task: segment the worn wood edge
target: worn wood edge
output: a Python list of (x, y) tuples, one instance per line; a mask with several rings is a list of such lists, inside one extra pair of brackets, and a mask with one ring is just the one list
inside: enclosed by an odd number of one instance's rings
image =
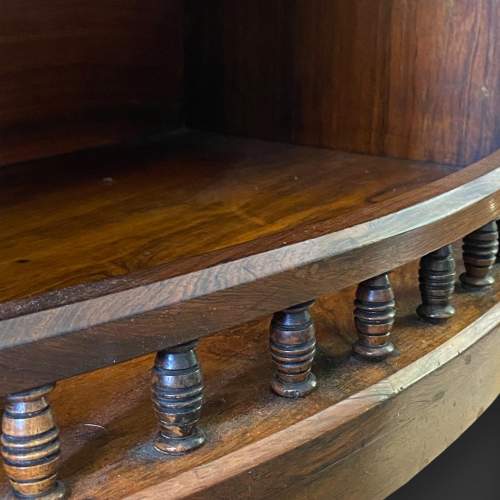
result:
[[(78, 284), (0, 303), (0, 322), (4, 320), (94, 299), (168, 280), (236, 260), (245, 261), (249, 257), (269, 252), (326, 235), (340, 232), (346, 228), (343, 215), (321, 221), (305, 222), (291, 228), (254, 240), (205, 254), (201, 260), (198, 256), (177, 259), (173, 262), (142, 271), (136, 271), (125, 275), (105, 279), (95, 282)], [(373, 213), (373, 207), (365, 207), (357, 212), (351, 227), (374, 222), (388, 215), (394, 214), (470, 183), (495, 170), (500, 166), (500, 149), (486, 158), (425, 185), (377, 204), (376, 217)], [(200, 143), (221, 140), (221, 135), (205, 133), (200, 134), (184, 131), (169, 132), (167, 144), (177, 147), (186, 140), (191, 148)], [(248, 147), (248, 140), (240, 140), (242, 147)], [(255, 143), (273, 144), (266, 141), (250, 141)], [(299, 146), (293, 146), (298, 149), (312, 149)]]
[[(452, 215), (461, 214), (464, 218), (469, 211), (482, 202), (480, 213), (465, 228), (465, 225), (444, 241), (436, 239), (427, 243), (424, 254), (452, 242), (484, 224), (500, 216), (500, 167), (493, 171), (465, 185), (426, 201), (392, 214), (330, 234), (248, 257), (225, 263), (181, 276), (80, 302), (0, 321), (1, 349), (23, 344), (23, 339), (18, 337), (18, 332), (24, 330), (31, 331), (34, 341), (84, 329), (154, 311), (158, 311), (180, 303), (244, 285), (297, 269), (301, 269), (387, 240), (419, 230), (436, 223), (445, 223)], [(320, 293), (337, 290), (355, 283), (358, 279), (390, 270), (386, 267), (362, 272), (356, 279), (349, 282), (341, 281), (338, 287), (333, 283)], [(417, 253), (409, 252), (393, 263), (395, 267), (420, 257), (421, 251)], [(195, 285), (202, 282), (209, 285), (198, 291)], [(275, 310), (259, 311), (259, 315)], [(295, 300), (282, 306), (295, 304)], [(314, 298), (308, 295), (305, 299)]]
[[(372, 221), (306, 241), (162, 281), (84, 301), (0, 321), (0, 374), (0, 393), (4, 394), (55, 381), (208, 335), (345, 287), (404, 264), (454, 241), (500, 215), (500, 167), (470, 182), (426, 201)], [(60, 337), (64, 337), (66, 357), (63, 363), (47, 363), (47, 359), (60, 350)], [(233, 311), (230, 315), (221, 304), (231, 304)], [(79, 356), (81, 352), (88, 353), (83, 364)]]
[[(431, 352), (385, 379), (298, 423), (209, 463), (201, 465), (176, 477), (149, 487), (141, 491), (125, 497), (129, 500), (144, 500), (162, 498), (205, 498), (204, 493), (224, 482), (234, 480), (241, 474), (246, 474), (263, 464), (271, 462), (288, 453), (296, 451), (311, 441), (321, 440), (323, 436), (340, 433), (345, 426), (360, 423), (372, 413), (420, 382), (427, 377), (436, 376), (436, 372), (464, 354), (468, 350), (490, 335), (497, 335), (500, 322), (500, 303), (499, 303), (455, 336)], [(409, 480), (419, 471), (414, 471), (397, 485), (393, 485), (384, 493), (389, 494)], [(333, 465), (345, 459), (348, 455), (360, 452), (363, 448), (344, 451), (342, 455)], [(267, 481), (279, 481), (279, 469), (271, 477), (267, 476)], [(464, 422), (464, 430), (474, 422)], [(461, 431), (450, 441), (448, 445), (460, 436)], [(486, 402), (482, 410), (491, 404), (492, 400)], [(419, 435), (418, 439), (425, 440), (425, 436)], [(444, 448), (432, 458), (443, 452)]]

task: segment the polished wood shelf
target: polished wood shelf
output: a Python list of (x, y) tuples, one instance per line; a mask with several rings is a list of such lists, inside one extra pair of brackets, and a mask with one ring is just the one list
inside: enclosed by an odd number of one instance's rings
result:
[(11, 2), (1, 9), (0, 132), (0, 390), (3, 401), (0, 453), (11, 493), (0, 480), (0, 497), (45, 500), (73, 498), (313, 498), (386, 496), (452, 442), (498, 394), (499, 318), (497, 268), (500, 214), (500, 101), (498, 87), (500, 45), (492, 43), (500, 12), (492, 0), (477, 2), (296, 2), (131, 0), (87, 2), (68, 0), (55, 2)]
[[(0, 170), (3, 215), (1, 228), (4, 241), (0, 255), (2, 282), (0, 302), (43, 295), (49, 292), (76, 285), (84, 285), (70, 300), (82, 300), (88, 294), (95, 296), (102, 292), (92, 293), (92, 285), (105, 279), (149, 271), (161, 278), (166, 272), (159, 266), (174, 265), (178, 260), (191, 258), (190, 265), (172, 269), (171, 274), (183, 274), (208, 267), (218, 261), (211, 255), (239, 245), (239, 249), (228, 255), (233, 259), (287, 245), (293, 241), (276, 236), (298, 231), (294, 241), (308, 239), (321, 233), (313, 224), (328, 222), (330, 232), (383, 214), (387, 204), (453, 172), (454, 168), (428, 163), (396, 160), (256, 141), (187, 133), (174, 134), (162, 146), (120, 150), (99, 150), (14, 166)], [(144, 278), (139, 276), (128, 281), (129, 288)]]
[[(193, 132), (169, 134), (162, 142), (137, 148), (96, 150), (2, 168), (0, 175), (2, 244), (0, 254), (0, 368), (0, 392), (5, 393), (52, 381), (201, 337), (353, 284), (421, 256), (459, 238), (499, 215), (500, 153), (496, 153), (471, 166), (460, 169), (428, 163), (367, 156)], [(57, 363), (49, 362), (57, 354)]]
[[(418, 263), (411, 263), (391, 274), (398, 300), (398, 317), (392, 334), (399, 353), (378, 364), (363, 362), (351, 356), (351, 345), (355, 337), (351, 308), (354, 287), (321, 299), (313, 308), (319, 346), (314, 366), (319, 383), (316, 391), (301, 401), (290, 401), (272, 394), (268, 386), (273, 364), (267, 351), (268, 318), (201, 340), (198, 353), (205, 373), (206, 399), (201, 426), (208, 437), (207, 444), (194, 453), (173, 459), (160, 454), (152, 449), (157, 427), (150, 400), (151, 355), (60, 382), (50, 398), (61, 429), (63, 460), (60, 475), (75, 498), (122, 498), (126, 493), (133, 498), (261, 498), (266, 496), (300, 498), (330, 498), (334, 488), (337, 498), (382, 498), (402, 485), (455, 440), (488, 406), (500, 391), (497, 362), (500, 353), (499, 332), (500, 268), (496, 268), (497, 286), (488, 293), (472, 294), (459, 290), (452, 302), (460, 313), (441, 326), (425, 324), (414, 313), (420, 299), (415, 284)], [(0, 497), (8, 490), (4, 478)], [(358, 474), (361, 469), (374, 473)]]

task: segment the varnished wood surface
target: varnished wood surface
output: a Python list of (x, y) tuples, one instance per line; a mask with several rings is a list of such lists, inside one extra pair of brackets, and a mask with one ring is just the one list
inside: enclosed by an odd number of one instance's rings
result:
[(102, 0), (95, 2), (76, 0), (4, 0), (0, 5), (0, 165), (136, 138), (161, 128), (179, 126), (183, 81), (183, 0)]
[[(164, 147), (98, 150), (5, 168), (0, 171), (0, 199), (2, 244), (0, 248), (0, 303), (42, 294), (50, 291), (143, 271), (190, 257), (202, 256), (290, 230), (298, 233), (295, 241), (321, 234), (314, 227), (306, 232), (302, 225), (334, 220), (333, 230), (386, 213), (389, 204), (403, 198), (409, 193), (453, 172), (442, 166), (355, 155), (255, 141), (249, 141), (188, 133), (170, 135)], [(284, 240), (256, 248), (260, 251), (290, 243)], [(202, 262), (173, 272), (180, 274), (206, 265)], [(250, 251), (240, 250), (233, 258), (243, 256)]]
[(189, 123), (198, 128), (353, 151), (458, 164), (470, 163), (500, 147), (500, 36), (500, 3), (495, 0), (296, 0), (214, 0), (202, 2), (189, 1), (190, 31), (187, 59)]
[[(146, 0), (142, 2), (109, 0), (91, 3), (80, 0), (19, 0), (0, 4), (0, 165), (144, 136), (160, 129), (179, 127), (185, 105), (192, 125), (223, 131), (340, 149), (457, 164), (469, 164), (499, 147), (499, 99), (500, 7), (495, 0), (436, 2), (432, 0), (334, 0), (212, 1)], [(184, 71), (184, 53), (187, 57), (187, 75)]]
[(65, 489), (63, 483), (57, 481), (57, 474), (60, 457), (60, 448), (59, 431), (56, 426), (50, 406), (47, 401), (47, 395), (54, 389), (52, 384), (7, 396), (2, 419), (1, 450), (4, 470), (9, 479), (16, 498), (48, 500), (62, 500), (65, 496)]
[[(201, 340), (198, 351), (206, 385), (205, 402), (199, 427), (207, 434), (207, 445), (188, 456), (171, 459), (153, 451), (158, 426), (150, 400), (150, 372), (155, 357), (149, 356), (61, 382), (55, 389), (51, 402), (61, 431), (62, 459), (61, 477), (70, 489), (74, 499), (115, 499), (134, 494), (139, 498), (170, 498), (185, 494), (194, 498), (274, 498), (297, 497), (330, 498), (333, 490), (339, 498), (365, 498), (382, 497), (402, 484), (445, 448), (481, 413), (500, 390), (498, 366), (498, 331), (493, 335), (486, 334), (498, 320), (499, 280), (494, 291), (470, 295), (459, 290), (452, 301), (459, 313), (444, 324), (427, 324), (418, 319), (415, 312), (420, 300), (417, 283), (418, 266), (416, 262), (391, 275), (393, 287), (398, 300), (398, 313), (392, 335), (398, 354), (379, 363), (363, 362), (350, 356), (352, 344), (356, 338), (352, 315), (353, 288), (321, 299), (312, 309), (318, 340), (318, 353), (313, 369), (318, 379), (318, 389), (303, 400), (291, 401), (274, 395), (268, 386), (274, 368), (268, 350), (268, 318)], [(465, 343), (453, 341), (453, 337), (487, 313), (486, 317), (463, 336)], [(465, 351), (467, 341), (479, 340), (485, 334), (478, 351)], [(422, 375), (424, 384), (412, 385)], [(432, 357), (422, 362), (417, 361), (428, 354)], [(456, 365), (448, 364), (456, 356)], [(434, 353), (441, 345), (441, 354)], [(359, 470), (371, 472), (360, 475)]]
[[(163, 498), (301, 498), (328, 499), (363, 499), (384, 498), (409, 480), (467, 429), (497, 397), (500, 391), (500, 376), (495, 359), (500, 353), (500, 329), (497, 325), (500, 317), (500, 305), (489, 317), (483, 318), (469, 327), (457, 337), (399, 372), (292, 427), (220, 459), (141, 492), (125, 497), (131, 500), (149, 500)], [(286, 461), (291, 467), (287, 470), (282, 463)]]
[[(32, 164), (0, 171), (4, 182), (1, 279), (4, 300), (52, 289), (50, 293), (0, 304), (0, 392), (10, 392), (52, 381), (198, 338), (350, 285), (386, 271), (454, 241), (499, 215), (500, 152), (448, 176), (445, 167), (261, 142), (193, 134), (173, 135), (163, 151), (131, 151), (118, 159), (112, 152), (80, 154), (68, 175), (68, 157), (42, 162), (37, 175)], [(79, 282), (84, 284), (67, 289), (62, 287)], [(99, 164), (93, 154), (104, 155)], [(113, 273), (117, 278), (102, 280)]]

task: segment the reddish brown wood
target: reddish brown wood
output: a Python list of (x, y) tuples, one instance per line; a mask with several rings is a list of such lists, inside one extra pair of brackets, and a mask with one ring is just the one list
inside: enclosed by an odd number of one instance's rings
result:
[(295, 398), (304, 397), (316, 388), (316, 377), (311, 371), (312, 364), (314, 359), (316, 343), (314, 325), (308, 308), (313, 304), (313, 300), (303, 304), (296, 305), (274, 314), (270, 328), (270, 346), (272, 358), (275, 366), (275, 371), (271, 386), (274, 392), (282, 397)]
[(453, 249), (450, 244), (425, 256), (420, 260), (419, 279), (420, 288), (422, 303), (417, 309), (417, 314), (424, 320), (432, 322), (437, 322), (449, 319), (455, 314), (455, 309), (450, 302), (454, 291), (456, 274), (455, 269), (455, 262), (453, 254)]
[(183, 0), (144, 0), (139, 3), (135, 0), (101, 0), (95, 3), (84, 0), (20, 0), (15, 2), (1, 2), (0, 14), (0, 165), (58, 154), (94, 146), (141, 138), (159, 130), (179, 127), (181, 123), (181, 105), (183, 90)]
[[(277, 498), (330, 500), (334, 491), (334, 498), (341, 500), (386, 498), (424, 468), (466, 430), (498, 396), (500, 389), (497, 360), (500, 355), (500, 306), (487, 315), (468, 327), (447, 343), (398, 372), (326, 409), (221, 458), (192, 469), (127, 497), (127, 500), (185, 499), (208, 500), (215, 498)], [(378, 474), (358, 474), (375, 464)]]
[[(399, 160), (375, 158), (329, 151), (191, 133), (170, 135), (166, 148), (142, 149), (117, 157), (114, 151), (81, 153), (74, 165), (69, 158), (39, 162), (47, 168), (37, 171), (34, 164), (0, 169), (0, 227), (3, 238), (0, 253), (1, 298), (20, 297), (17, 301), (0, 302), (0, 393), (10, 393), (193, 340), (367, 279), (433, 251), (476, 229), (480, 225), (497, 218), (500, 210), (500, 152), (448, 176), (450, 169)], [(110, 160), (112, 175), (105, 183), (101, 174)], [(186, 185), (191, 186), (192, 198), (186, 204)], [(317, 175), (309, 175), (313, 164)]]
[(390, 339), (391, 332), (396, 313), (394, 295), (388, 274), (384, 274), (364, 281), (357, 287), (354, 315), (357, 332), (359, 337), (353, 348), (354, 352), (366, 359), (381, 360), (394, 352), (394, 346)]
[[(320, 297), (312, 308), (318, 344), (314, 370), (318, 380), (317, 389), (304, 399), (295, 401), (275, 396), (268, 388), (273, 368), (268, 349), (268, 317), (201, 340), (197, 349), (206, 384), (202, 423), (208, 438), (207, 444), (193, 453), (170, 459), (152, 451), (158, 423), (152, 410), (150, 398), (152, 355), (59, 382), (50, 399), (58, 418), (63, 446), (61, 476), (71, 491), (73, 500), (120, 498), (127, 494), (145, 495), (147, 487), (157, 488), (158, 498), (180, 495), (185, 486), (203, 499), (208, 480), (216, 488), (205, 493), (207, 498), (229, 498), (237, 492), (252, 493), (258, 498), (308, 495), (316, 499), (323, 484), (326, 499), (333, 492), (340, 497), (364, 493), (372, 499), (375, 491), (383, 498), (424, 467), (474, 421), (499, 391), (498, 364), (499, 331), (488, 336), (497, 346), (487, 343), (478, 352), (456, 344), (444, 348), (450, 356), (457, 356), (457, 364), (443, 380), (444, 360), (431, 364), (422, 358), (457, 336), (499, 303), (500, 280), (485, 294), (456, 294), (453, 302), (460, 313), (446, 323), (422, 325), (415, 317), (415, 306), (420, 299), (415, 280), (419, 264), (415, 263), (391, 272), (391, 281), (398, 299), (398, 319), (392, 335), (401, 355), (388, 357), (384, 363), (365, 363), (348, 356), (356, 334), (352, 324), (351, 298), (355, 291), (352, 287), (332, 295)], [(336, 413), (318, 421), (315, 415), (346, 400), (362, 405), (394, 393), (395, 407), (384, 398), (377, 419), (363, 412), (348, 423)], [(275, 446), (263, 448), (267, 440), (290, 428), (288, 438), (274, 441)], [(490, 328), (485, 317), (473, 328), (483, 336)], [(357, 393), (375, 384), (373, 399), (357, 397)], [(375, 463), (380, 473), (361, 475), (357, 472)], [(7, 480), (0, 470), (0, 499), (6, 495)], [(334, 426), (333, 436), (325, 437), (319, 422)], [(408, 379), (400, 371), (409, 366), (418, 377)], [(293, 426), (310, 418), (300, 432), (294, 432)], [(317, 440), (309, 440), (309, 432), (320, 432)], [(417, 389), (414, 384), (425, 379), (429, 382)], [(218, 466), (227, 457), (228, 468)]]
[(57, 480), (57, 471), (60, 460), (60, 450), (59, 431), (55, 424), (51, 409), (46, 399), (46, 395), (53, 390), (53, 384), (37, 388), (7, 396), (2, 419), (1, 450), (4, 468), (14, 491), (18, 498), (52, 500), (58, 500), (66, 497), (64, 485)]
[(466, 272), (461, 275), (460, 279), (464, 287), (472, 291), (480, 291), (491, 286), (494, 282), (494, 278), (491, 272), (497, 256), (499, 245), (497, 223), (493, 221), (481, 227), (477, 230), (466, 236), (463, 241), (463, 256)]
[[(0, 228), (5, 244), (0, 247), (0, 304), (15, 299), (29, 299), (55, 290), (61, 300), (60, 288), (83, 285), (69, 301), (95, 296), (93, 287), (107, 278), (116, 278), (152, 270), (168, 276), (204, 268), (207, 258), (212, 265), (229, 258), (240, 258), (257, 251), (266, 251), (363, 222), (411, 205), (409, 193), (418, 188), (428, 191), (422, 198), (429, 198), (432, 181), (447, 179), (456, 169), (432, 164), (371, 157), (205, 134), (187, 132), (169, 134), (160, 144), (135, 148), (107, 148), (17, 165), (0, 170)], [(106, 283), (106, 291), (130, 288), (131, 281)], [(172, 265), (170, 274), (158, 267)], [(210, 259), (210, 254), (225, 252), (223, 256)], [(447, 186), (437, 190), (441, 194), (451, 187)], [(314, 177), (310, 172), (311, 164), (315, 165)], [(188, 258), (190, 265), (179, 265)]]
[(500, 3), (495, 0), (313, 0), (240, 0), (215, 0), (210, 2), (190, 2), (191, 33), (187, 61), (189, 122), (196, 127), (270, 139), (390, 156), (431, 160), (456, 164), (468, 164), (500, 147), (500, 36)]
[(160, 431), (154, 447), (160, 452), (175, 455), (185, 454), (198, 448), (204, 444), (205, 440), (204, 434), (197, 426), (201, 413), (203, 398), (203, 381), (195, 350), (196, 341), (162, 351), (157, 354), (153, 371), (152, 394), (155, 411), (160, 423)]
[[(499, 246), (500, 244), (500, 220), (497, 220), (497, 230), (499, 233)], [(500, 262), (500, 247), (498, 252), (497, 250), (497, 256), (496, 261), (497, 263)]]

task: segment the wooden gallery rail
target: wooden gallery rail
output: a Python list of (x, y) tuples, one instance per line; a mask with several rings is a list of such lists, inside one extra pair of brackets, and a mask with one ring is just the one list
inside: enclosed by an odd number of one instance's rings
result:
[[(11, 208), (8, 222), (1, 222), (4, 237), (13, 242), (2, 257), (3, 272), (9, 285), (2, 293), (0, 308), (0, 388), (5, 397), (1, 439), (4, 468), (14, 491), (20, 498), (65, 498), (65, 485), (56, 478), (60, 453), (59, 433), (47, 397), (58, 380), (157, 351), (152, 374), (152, 398), (160, 429), (154, 447), (160, 452), (177, 455), (195, 450), (206, 441), (200, 419), (203, 403), (203, 379), (196, 353), (196, 339), (271, 313), (270, 350), (275, 369), (270, 385), (277, 395), (288, 398), (304, 397), (317, 387), (312, 367), (316, 348), (315, 329), (309, 308), (316, 297), (358, 283), (354, 311), (358, 340), (352, 348), (355, 354), (366, 360), (381, 360), (394, 352), (391, 334), (397, 307), (389, 276), (391, 270), (420, 257), (421, 304), (416, 313), (427, 322), (447, 321), (456, 313), (451, 301), (455, 283), (455, 264), (451, 244), (463, 237), (464, 274), (459, 277), (463, 287), (472, 292), (485, 290), (493, 284), (492, 270), (498, 250), (497, 220), (500, 215), (500, 152), (459, 170), (433, 164), (364, 156), (188, 132), (174, 135), (153, 154), (133, 150), (111, 157), (104, 151), (91, 158), (107, 167), (75, 170), (88, 162), (88, 153), (78, 153), (64, 159), (40, 160), (0, 171), (2, 195)], [(38, 231), (22, 224), (29, 212), (37, 214)], [(64, 169), (72, 161), (78, 182), (69, 182)], [(193, 188), (187, 207), (181, 187), (187, 183)], [(62, 228), (72, 227), (63, 245), (57, 236)], [(50, 179), (60, 179), (48, 189), (41, 181), (48, 171)], [(314, 164), (318, 178), (308, 176), (309, 164)], [(252, 183), (242, 182), (251, 173)], [(109, 172), (101, 183), (101, 171)], [(214, 169), (203, 169), (211, 161)]]

